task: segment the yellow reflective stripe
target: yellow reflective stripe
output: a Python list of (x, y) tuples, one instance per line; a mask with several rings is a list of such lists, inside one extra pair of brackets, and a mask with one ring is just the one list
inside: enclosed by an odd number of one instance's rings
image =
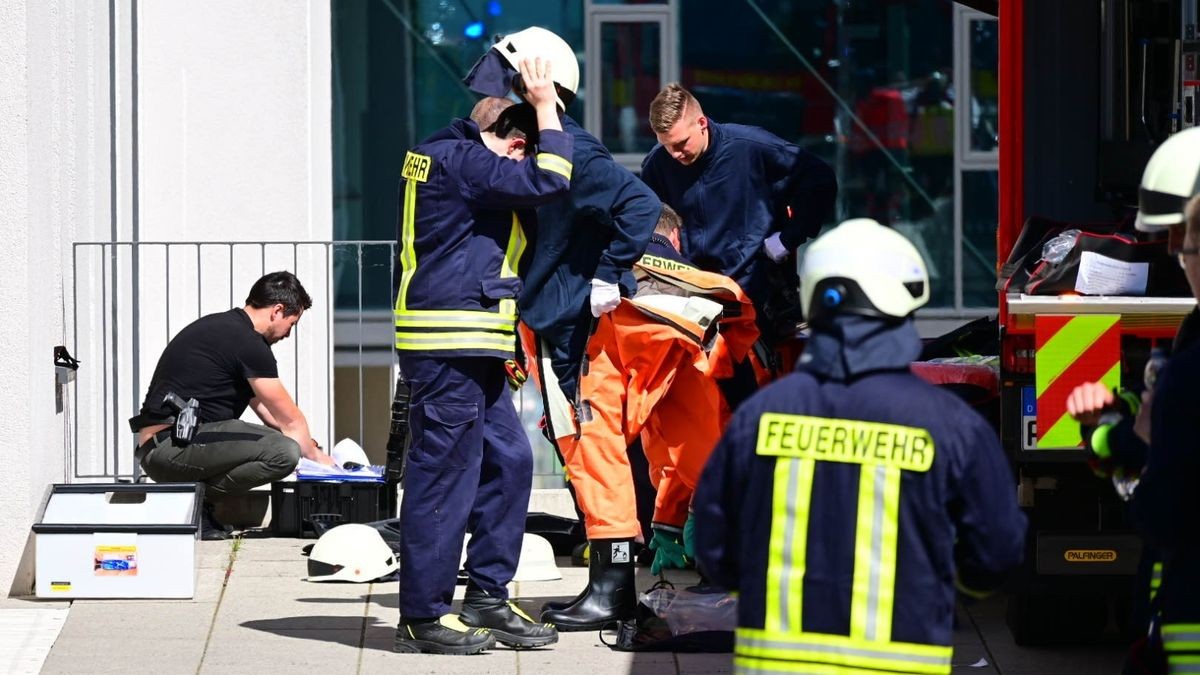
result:
[(455, 329), (476, 328), (514, 333), (517, 316), (513, 314), (504, 314), (482, 310), (406, 310), (394, 312), (395, 327), (399, 329), (438, 328)]
[(882, 470), (884, 474), (883, 493), (883, 510), (881, 527), (879, 533), (877, 597), (874, 608), (876, 623), (875, 640), (891, 640), (895, 596), (898, 542), (898, 527), (900, 500), (901, 470), (894, 467), (887, 467)]
[(855, 532), (855, 555), (850, 612), (850, 634), (854, 639), (866, 639), (870, 614), (868, 604), (875, 551), (873, 545), (875, 534), (876, 491), (878, 467), (863, 466), (860, 473)]
[(536, 162), (539, 168), (559, 174), (569, 180), (571, 179), (573, 166), (571, 162), (562, 156), (546, 152), (537, 153)]
[(851, 638), (872, 641), (886, 641), (891, 639), (892, 616), (894, 604), (898, 538), (898, 519), (901, 477), (901, 471), (898, 467), (880, 466), (875, 467), (865, 466), (861, 470), (857, 513), (855, 559), (851, 604), (850, 631)]
[(406, 310), (406, 298), (408, 287), (417, 268), (417, 263), (414, 245), (415, 233), (415, 211), (417, 184), (414, 180), (406, 180), (402, 212), (401, 245), (400, 260), (402, 272), (396, 303), (396, 311)]
[(1169, 652), (1178, 651), (1200, 651), (1200, 624), (1164, 624), (1161, 630), (1164, 650)]
[(1047, 341), (1037, 352), (1038, 367), (1035, 374), (1036, 394), (1039, 398), (1059, 376), (1065, 371), (1108, 330), (1120, 319), (1120, 315), (1090, 315), (1074, 317)]
[(696, 271), (699, 269), (692, 265), (661, 257), (644, 253), (637, 264), (646, 267), (650, 267), (670, 271)]
[(767, 598), (765, 622), (768, 628), (783, 631), (801, 629), (803, 589), (806, 559), (809, 504), (816, 461), (804, 459), (778, 458), (775, 463), (773, 497), (773, 509), (767, 568)]
[(1168, 654), (1167, 659), (1168, 668), (1167, 672), (1172, 675), (1183, 673), (1200, 673), (1200, 657), (1194, 656), (1174, 655)]
[(401, 350), (487, 350), (510, 354), (515, 352), (515, 341), (513, 336), (493, 333), (464, 331), (456, 332), (407, 333), (397, 331), (395, 339), (395, 348)]
[[(523, 228), (517, 213), (514, 211), (512, 215), (512, 225), (500, 274), (500, 278), (510, 278), (518, 275), (520, 259), (527, 245), (527, 239), (523, 232)], [(499, 309), (502, 314), (516, 314), (516, 301), (510, 298), (500, 300)]]
[(860, 668), (849, 668), (828, 664), (819, 664), (804, 662), (792, 663), (738, 656), (734, 656), (735, 673), (749, 675), (768, 675), (778, 673), (786, 674), (795, 673), (802, 673), (806, 675), (850, 675), (863, 672)]
[(920, 673), (949, 673), (951, 666), (952, 648), (948, 646), (884, 641), (872, 642), (841, 635), (797, 632), (787, 633), (776, 631), (745, 628), (738, 628), (736, 632), (735, 655), (758, 660), (769, 670), (795, 671), (794, 666), (815, 663), (838, 667)]

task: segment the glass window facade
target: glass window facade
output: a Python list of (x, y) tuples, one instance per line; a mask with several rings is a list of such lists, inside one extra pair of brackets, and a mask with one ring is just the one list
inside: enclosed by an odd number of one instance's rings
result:
[[(460, 80), (496, 36), (536, 24), (556, 31), (575, 47), (581, 66), (581, 83), (587, 83), (589, 53), (599, 60), (598, 95), (590, 96), (585, 85), (568, 113), (584, 124), (589, 104), (600, 106), (593, 132), (616, 154), (641, 155), (655, 142), (646, 120), (648, 105), (662, 83), (661, 73), (673, 73), (699, 98), (707, 114), (719, 121), (761, 126), (816, 153), (835, 167), (840, 183), (838, 219), (867, 215), (906, 233), (927, 256), (933, 278), (931, 307), (954, 311), (995, 307), (996, 137), (996, 22), (980, 15), (967, 22), (966, 40), (956, 34), (956, 5), (945, 0), (851, 3), (829, 0), (757, 0), (754, 5), (706, 0), (648, 2), (457, 0), (341, 0), (334, 4), (335, 215), (337, 236), (347, 239), (392, 239), (395, 235), (396, 182), (405, 148), (469, 110), (475, 99)], [(612, 12), (649, 6), (673, 10), (673, 22), (614, 19)], [(956, 41), (969, 54), (958, 63), (969, 72), (969, 87), (956, 83)], [(370, 307), (385, 307), (390, 295), (376, 290), (363, 301)], [(662, 64), (664, 43), (676, 54), (677, 63)], [(956, 120), (968, 120), (969, 130), (956, 136)], [(590, 34), (589, 17), (598, 22)], [(969, 88), (969, 101), (958, 99)]]

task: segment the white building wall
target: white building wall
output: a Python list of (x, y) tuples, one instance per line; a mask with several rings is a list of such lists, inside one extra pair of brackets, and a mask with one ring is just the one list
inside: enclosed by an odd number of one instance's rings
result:
[[(0, 486), (0, 589), (28, 587), (23, 575), (13, 582), (40, 499), (49, 484), (131, 469), (132, 439), (124, 420), (135, 411), (166, 339), (198, 314), (240, 306), (251, 283), (265, 270), (294, 269), (318, 303), (301, 321), (297, 339), (275, 346), (284, 380), (316, 423), (319, 439), (329, 405), (330, 264), (322, 246), (210, 246), (199, 252), (193, 247), (171, 246), (169, 275), (165, 247), (73, 247), (71, 242), (128, 241), (323, 241), (331, 238), (330, 23), (328, 2), (283, 0), (235, 1), (115, 0), (111, 16), (109, 0), (40, 0), (34, 3), (0, 2), (0, 252), (0, 448), (6, 463)], [(56, 411), (52, 346), (65, 343), (83, 362), (77, 381), (65, 391), (79, 403), (77, 420)], [(70, 457), (77, 423), (79, 452), (78, 467)], [(168, 283), (172, 300), (168, 324), (166, 307)]]

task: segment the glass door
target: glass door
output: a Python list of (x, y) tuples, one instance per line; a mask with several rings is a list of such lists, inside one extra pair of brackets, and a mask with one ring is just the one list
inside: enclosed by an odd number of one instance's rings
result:
[(674, 36), (674, 3), (626, 5), (588, 3), (586, 9), (585, 61), (602, 66), (586, 70), (584, 93), (585, 101), (585, 127), (611, 151), (618, 162), (634, 171), (639, 170), (642, 158), (657, 142), (648, 122), (649, 105), (663, 86), (679, 77)]

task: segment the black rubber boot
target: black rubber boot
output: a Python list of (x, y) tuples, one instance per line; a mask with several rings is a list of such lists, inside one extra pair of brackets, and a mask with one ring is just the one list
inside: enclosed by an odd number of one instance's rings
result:
[(487, 593), (473, 583), (468, 583), (460, 617), (463, 623), (469, 626), (488, 629), (499, 643), (514, 649), (523, 649), (541, 647), (558, 642), (558, 631), (550, 624), (536, 622), (514, 602), (505, 599), (489, 597)]
[(478, 653), (495, 646), (495, 638), (486, 628), (474, 628), (464, 625), (456, 615), (448, 614), (434, 620), (412, 621), (401, 620), (396, 632), (393, 650), (400, 653), (422, 653), (452, 655), (469, 655)]
[(570, 605), (562, 609), (553, 609), (543, 612), (541, 620), (555, 625), (558, 630), (563, 632), (597, 630), (612, 622), (633, 618), (636, 613), (636, 595), (632, 540), (592, 540), (590, 544), (589, 583), (583, 594)]
[(568, 600), (554, 601), (550, 601), (543, 603), (541, 610), (543, 613), (554, 610), (561, 610), (566, 608), (581, 600), (591, 586), (586, 586), (582, 591), (573, 598)]

